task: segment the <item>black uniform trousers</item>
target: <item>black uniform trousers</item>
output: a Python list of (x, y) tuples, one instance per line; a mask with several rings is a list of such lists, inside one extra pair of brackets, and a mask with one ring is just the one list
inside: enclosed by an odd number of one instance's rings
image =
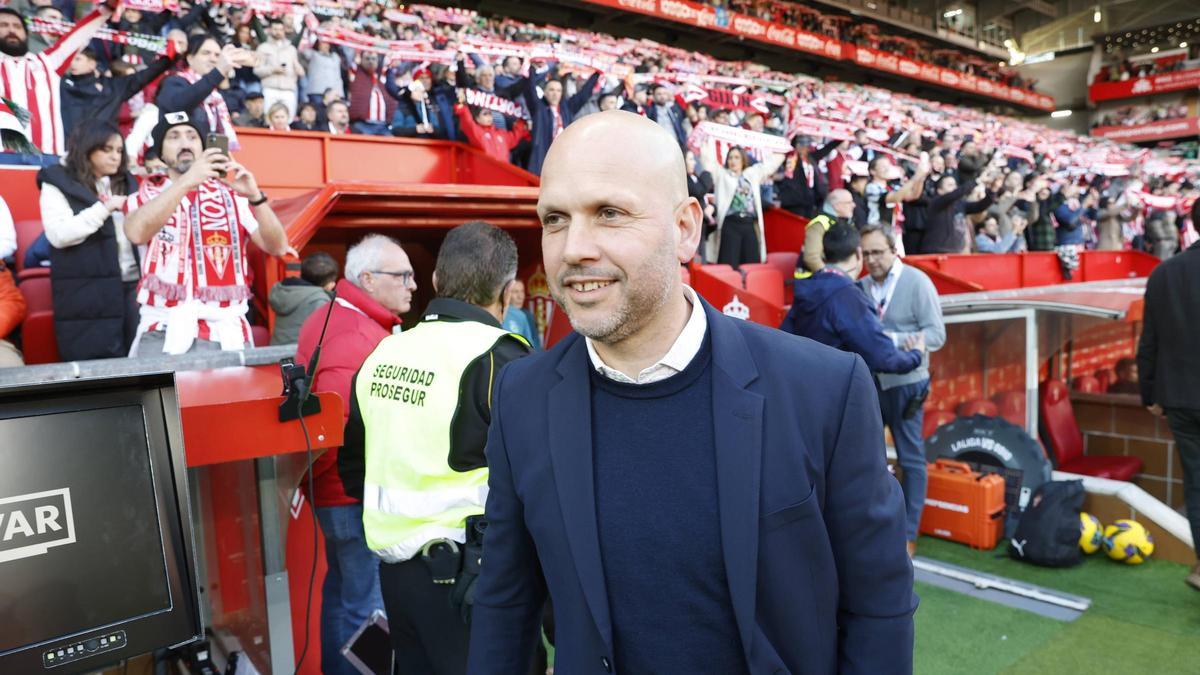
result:
[(398, 675), (461, 675), (466, 672), (469, 641), (469, 627), (463, 620), (459, 611), (450, 605), (450, 595), (455, 586), (434, 584), (429, 569), (418, 556), (411, 560), (398, 563), (381, 563), (379, 570), (381, 588)]

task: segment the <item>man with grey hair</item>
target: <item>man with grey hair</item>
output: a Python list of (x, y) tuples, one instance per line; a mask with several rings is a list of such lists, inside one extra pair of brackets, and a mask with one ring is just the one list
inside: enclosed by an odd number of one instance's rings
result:
[(904, 265), (896, 253), (896, 243), (890, 226), (869, 225), (861, 231), (861, 247), (868, 275), (858, 282), (877, 311), (885, 332), (898, 347), (917, 335), (923, 335), (925, 348), (920, 366), (905, 373), (876, 373), (884, 425), (891, 429), (899, 463), (903, 472), (901, 483), (906, 503), (906, 537), (909, 556), (915, 554), (918, 530), (926, 492), (926, 459), (923, 443), (923, 406), (930, 389), (929, 352), (938, 350), (946, 342), (946, 333), (936, 287), (925, 273), (911, 265)]
[(559, 134), (545, 159), (537, 210), (542, 226), (543, 261), (551, 292), (576, 331), (548, 350), (509, 365), (497, 383), (497, 405), (487, 447), (490, 474), (483, 572), (475, 591), (469, 673), (528, 673), (543, 606), (551, 597), (555, 620), (555, 669), (564, 673), (911, 673), (913, 641), (912, 567), (904, 551), (902, 498), (886, 466), (874, 384), (860, 357), (720, 313), (680, 282), (679, 265), (692, 260), (700, 240), (703, 208), (688, 192), (684, 158), (673, 135), (645, 116), (610, 110), (584, 117)]
[(516, 245), (506, 232), (485, 222), (472, 221), (452, 229), (441, 243), (432, 282), (436, 294), (416, 327), (384, 339), (366, 360), (356, 376), (349, 398), (350, 415), (337, 465), (348, 494), (363, 501), (363, 524), (367, 545), (380, 560), (379, 577), (398, 672), (451, 674), (465, 672), (471, 592), (480, 556), (476, 520), (482, 515), (488, 472), (484, 451), (492, 408), (494, 383), (502, 366), (528, 353), (528, 343), (501, 327), (506, 289), (516, 276), (518, 261)]
[[(408, 312), (416, 285), (410, 260), (398, 242), (387, 236), (372, 233), (347, 250), (343, 278), (336, 283), (333, 302), (322, 305), (306, 319), (299, 332), (296, 362), (309, 364), (324, 328), (325, 338), (313, 386), (315, 391), (332, 391), (348, 403), (354, 375), (379, 342), (400, 327), (400, 315)], [(309, 495), (324, 537), (328, 569), (322, 589), (321, 620), (321, 672), (336, 675), (351, 675), (357, 672), (339, 652), (355, 631), (376, 609), (384, 609), (378, 578), (378, 560), (367, 547), (362, 523), (363, 507), (359, 497), (349, 495), (337, 471), (338, 450), (332, 449), (315, 459), (312, 469), (313, 495)], [(343, 411), (349, 419), (349, 403)]]

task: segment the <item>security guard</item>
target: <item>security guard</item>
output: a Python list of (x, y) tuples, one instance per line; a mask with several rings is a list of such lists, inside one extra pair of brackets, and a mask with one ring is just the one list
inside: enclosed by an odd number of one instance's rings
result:
[(798, 266), (794, 274), (795, 280), (806, 279), (825, 266), (822, 241), (825, 233), (836, 224), (849, 223), (854, 211), (854, 201), (850, 191), (843, 189), (838, 189), (830, 192), (825, 199), (821, 213), (810, 219), (806, 227), (805, 236), (802, 253), (802, 264)]
[(505, 232), (485, 222), (469, 222), (448, 232), (439, 252), (432, 281), (437, 295), (416, 327), (384, 339), (355, 375), (343, 448), (338, 453), (338, 467), (348, 494), (362, 498), (367, 546), (381, 558), (380, 581), (399, 673), (464, 674), (469, 638), (464, 605), (480, 563), (482, 522), (488, 479), (484, 450), (492, 406), (492, 387), (503, 365), (530, 352), (524, 338), (501, 329), (504, 291), (516, 276), (518, 258), (515, 243)]

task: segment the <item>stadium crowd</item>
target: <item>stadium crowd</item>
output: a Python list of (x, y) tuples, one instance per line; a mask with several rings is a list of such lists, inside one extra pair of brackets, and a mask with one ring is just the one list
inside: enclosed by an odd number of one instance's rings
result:
[[(929, 354), (947, 341), (936, 290), (928, 275), (900, 260), (906, 254), (1054, 251), (1069, 280), (1084, 249), (1145, 250), (1166, 259), (1198, 240), (1200, 166), (1164, 155), (870, 87), (827, 82), (658, 44), (417, 5), (272, 3), (266, 13), (237, 2), (181, 2), (169, 11), (148, 0), (115, 11), (103, 5), (77, 20), (61, 0), (24, 0), (0, 9), (0, 121), (6, 148), (0, 163), (37, 163), (43, 236), (25, 252), (24, 267), (50, 267), (57, 346), (64, 361), (241, 349), (252, 343), (249, 241), (271, 257), (299, 256), (251, 171), (233, 159), (240, 129), (441, 139), (468, 143), (489, 156), (587, 193), (595, 187), (562, 178), (589, 127), (633, 133), (649, 141), (628, 152), (646, 177), (656, 170), (648, 156), (684, 161), (689, 193), (704, 206), (697, 259), (736, 267), (765, 259), (764, 211), (778, 207), (807, 220), (803, 255), (784, 329), (863, 356), (876, 381), (854, 360), (849, 376), (892, 431), (903, 473), (904, 539), (913, 556), (926, 489), (922, 407), (930, 390)], [(444, 457), (448, 442), (459, 455), (439, 468), (448, 482), (480, 467), (500, 366), (541, 347), (517, 274), (517, 245), (500, 228), (472, 221), (446, 235), (433, 277), (438, 295), (417, 325), (385, 344), (412, 305), (418, 271), (397, 241), (374, 233), (348, 249), (342, 269), (326, 252), (305, 257), (298, 275), (270, 289), (276, 344), (297, 343), (301, 362), (327, 346), (323, 383), (348, 401), (346, 445), (314, 462), (310, 490), (329, 561), (321, 618), (323, 672), (348, 672), (337, 651), (381, 604), (391, 617), (448, 614), (426, 640), (456, 659), (466, 659), (465, 636), (454, 573), (407, 565), (447, 539), (398, 539), (382, 548), (364, 534), (364, 513), (374, 535), (401, 533), (402, 508), (379, 518), (381, 488), (395, 496), (407, 487), (377, 484), (380, 439), (399, 439), (432, 419), (409, 387), (381, 381), (373, 350), (428, 356), (450, 343), (438, 382), (471, 383), (472, 405), (459, 407), (466, 385), (435, 392), (444, 423), (423, 440)], [(841, 39), (1027, 85), (1014, 76), (859, 25), (846, 26), (787, 2), (713, 2), (715, 6), (832, 33)], [(731, 357), (701, 336), (681, 369), (660, 362), (633, 378), (602, 365), (593, 345), (572, 347), (594, 364), (576, 375), (651, 386), (677, 372), (690, 372), (684, 387), (703, 392), (710, 360)], [(0, 368), (22, 363), (19, 352), (5, 340), (26, 310), (10, 274), (0, 264)], [(678, 398), (641, 420), (661, 431), (663, 410), (691, 433), (699, 399)], [(648, 402), (601, 381), (607, 414), (625, 421)], [(732, 321), (695, 300), (687, 289), (687, 324), (704, 336), (705, 321)], [(600, 485), (622, 485), (608, 504), (638, 504), (652, 486), (601, 479)], [(0, 259), (17, 254), (12, 219), (0, 200)], [(611, 576), (659, 585), (632, 555)], [(875, 427), (854, 425), (853, 451), (867, 453)], [(666, 248), (656, 253), (669, 283), (676, 284), (677, 261)], [(602, 145), (588, 161), (611, 168), (618, 143)], [(643, 117), (600, 116), (565, 131), (583, 116), (618, 108)], [(379, 405), (382, 399), (414, 404), (410, 419)], [(696, 577), (717, 578), (712, 546)], [(398, 629), (391, 637), (398, 656), (415, 641)], [(671, 440), (687, 448), (715, 440), (682, 434)], [(647, 204), (670, 194), (646, 180)], [(602, 290), (608, 281), (572, 283), (580, 293)], [(728, 604), (722, 597), (696, 613), (716, 616)], [(597, 435), (609, 453), (627, 439)], [(632, 452), (672, 446), (652, 438)], [(678, 469), (695, 468), (695, 457), (679, 457)], [(461, 518), (448, 510), (443, 515), (459, 531)], [(660, 476), (636, 469), (611, 476)], [(1123, 388), (1136, 386), (1126, 362)], [(696, 598), (684, 583), (669, 591)], [(718, 652), (737, 664), (740, 649)], [(687, 494), (679, 504), (713, 501)], [(581, 624), (568, 613), (566, 632)]]
[(1200, 48), (1192, 47), (1166, 58), (1134, 60), (1125, 57), (1102, 65), (1093, 79), (1093, 83), (1123, 81), (1155, 75), (1194, 69), (1198, 67), (1197, 59), (1192, 57), (1200, 53)]
[[(177, 9), (154, 12), (150, 1), (116, 13), (102, 7), (70, 24), (72, 6), (50, 0), (32, 0), (0, 8), (0, 85), (10, 130), (23, 128), (51, 174), (63, 155), (67, 172), (82, 191), (73, 204), (44, 179), (43, 219), (91, 223), (62, 237), (50, 231), (26, 253), (26, 266), (48, 266), (52, 250), (75, 246), (112, 217), (119, 221), (130, 212), (124, 197), (172, 172), (154, 138), (166, 118), (183, 114), (201, 140), (218, 133), (236, 150), (238, 127), (459, 140), (538, 174), (552, 140), (579, 116), (616, 107), (646, 116), (673, 134), (686, 154), (691, 192), (705, 203), (706, 230), (698, 258), (735, 265), (764, 259), (763, 210), (776, 206), (808, 219), (823, 212), (835, 223), (891, 228), (902, 253), (1056, 251), (1068, 278), (1083, 248), (1147, 250), (1165, 258), (1193, 242), (1198, 167), (1161, 154), (874, 88), (781, 73), (749, 62), (726, 62), (666, 45), (417, 5), (401, 8), (375, 3), (324, 5), (277, 3), (266, 14), (237, 3), (180, 2)], [(728, 8), (795, 23), (802, 28), (847, 31), (790, 2), (732, 3)], [(93, 187), (86, 166), (112, 137), (124, 141)], [(139, 274), (120, 235), (120, 277), (129, 285)], [(112, 320), (126, 320), (124, 343), (136, 332), (136, 312)], [(6, 152), (0, 162), (28, 163), (30, 156)], [(0, 243), (13, 239), (0, 219)], [(876, 34), (874, 46), (899, 43)]]

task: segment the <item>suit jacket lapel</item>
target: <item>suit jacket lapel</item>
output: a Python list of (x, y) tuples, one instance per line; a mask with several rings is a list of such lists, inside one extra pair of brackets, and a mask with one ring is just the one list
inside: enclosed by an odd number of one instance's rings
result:
[(758, 529), (764, 397), (745, 388), (759, 375), (743, 338), (733, 319), (724, 316), (705, 302), (712, 345), (713, 373), (713, 419), (722, 546), (727, 578), (742, 645), (749, 663), (756, 627), (755, 610), (757, 587)]
[(568, 541), (583, 591), (597, 627), (608, 648), (612, 650), (612, 628), (599, 546), (594, 484), (589, 372), (590, 366), (584, 339), (573, 335), (575, 343), (568, 348), (558, 366), (558, 372), (562, 378), (548, 393), (549, 439), (551, 459)]

